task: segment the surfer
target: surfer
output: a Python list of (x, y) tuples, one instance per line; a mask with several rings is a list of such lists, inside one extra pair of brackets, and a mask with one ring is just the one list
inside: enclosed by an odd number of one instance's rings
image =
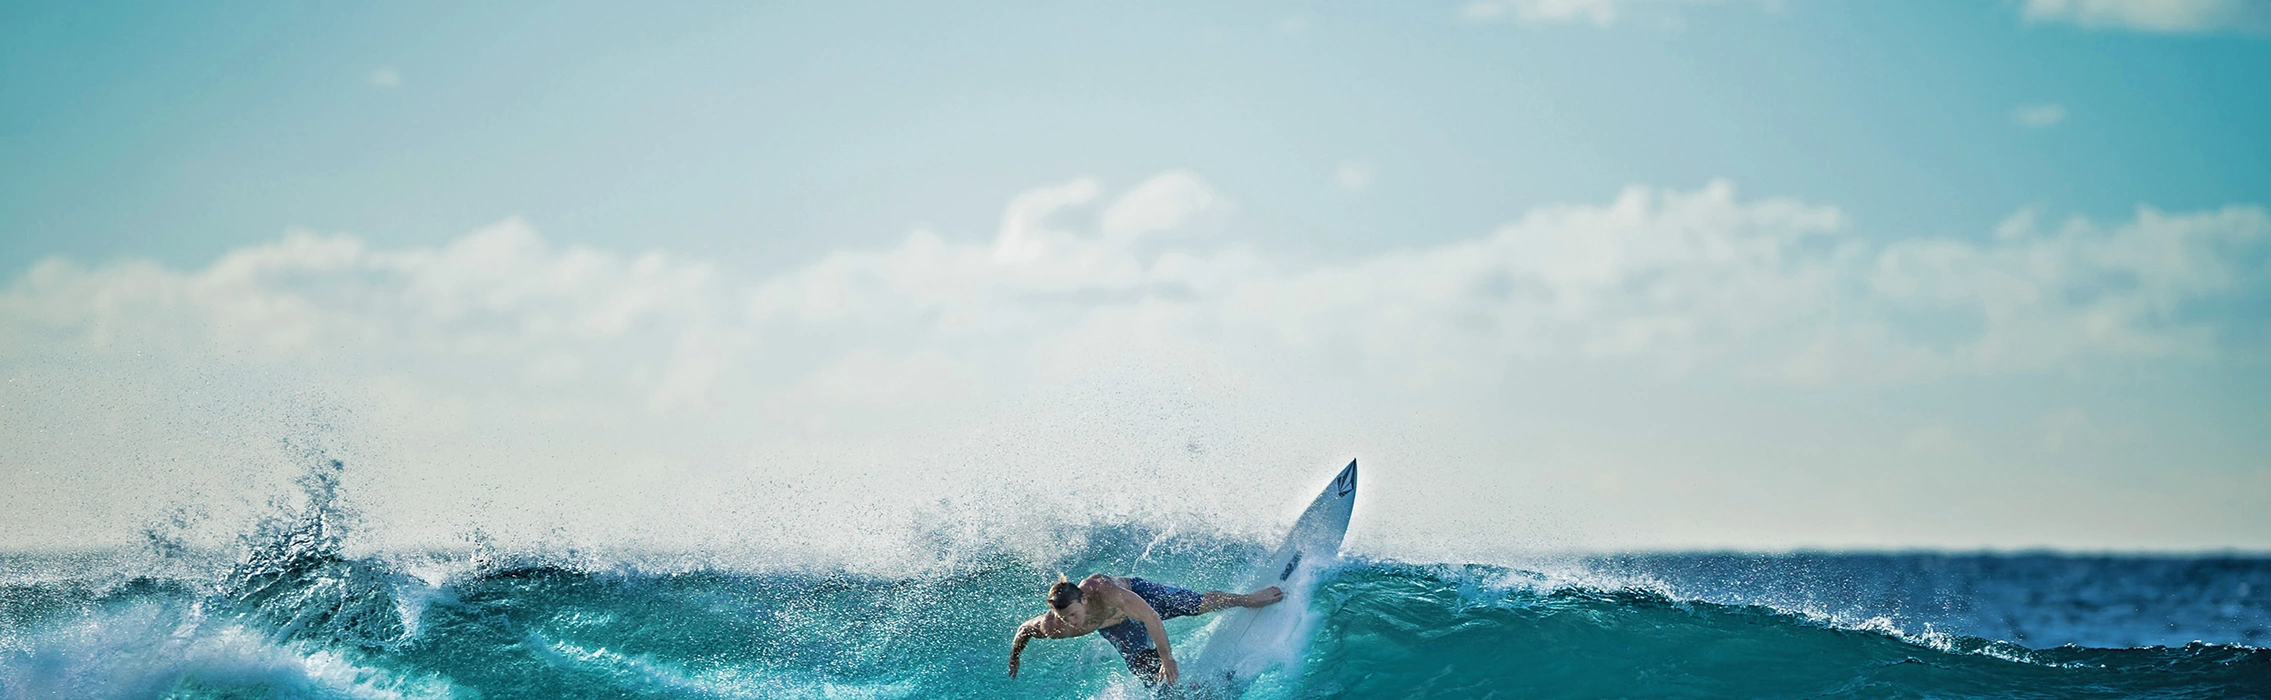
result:
[(1098, 574), (1089, 576), (1076, 585), (1062, 577), (1049, 588), (1046, 598), (1051, 610), (1020, 625), (1013, 640), (1009, 663), (1009, 676), (1014, 679), (1019, 668), (1019, 657), (1030, 638), (1065, 639), (1098, 632), (1119, 650), (1132, 672), (1148, 683), (1175, 684), (1179, 674), (1162, 620), (1204, 614), (1232, 606), (1258, 608), (1282, 601), (1283, 593), (1274, 585), (1242, 596), (1214, 590), (1203, 594), (1134, 577), (1109, 577)]

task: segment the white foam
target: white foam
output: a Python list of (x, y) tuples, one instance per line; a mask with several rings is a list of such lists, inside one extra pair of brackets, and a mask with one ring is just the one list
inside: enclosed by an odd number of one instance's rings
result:
[(278, 644), (240, 626), (196, 620), (193, 614), (155, 603), (142, 603), (94, 613), (69, 623), (26, 634), (22, 650), (0, 656), (0, 687), (13, 697), (132, 698), (162, 697), (184, 682), (222, 689), (265, 689), (285, 696), (363, 700), (404, 700), (414, 698), (451, 698), (459, 695), (449, 683), (437, 679), (405, 676), (362, 664), (348, 652), (302, 644)]

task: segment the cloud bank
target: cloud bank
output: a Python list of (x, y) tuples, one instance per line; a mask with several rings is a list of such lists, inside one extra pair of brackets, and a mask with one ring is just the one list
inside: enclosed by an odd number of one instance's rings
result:
[[(437, 247), (374, 248), (352, 235), (295, 232), (188, 271), (135, 260), (91, 267), (60, 258), (37, 264), (0, 293), (0, 357), (8, 367), (8, 530), (33, 538), (149, 516), (118, 495), (204, 477), (223, 490), (230, 476), (168, 477), (148, 465), (193, 443), (192, 463), (250, 459), (239, 424), (178, 419), (185, 405), (244, 406), (284, 387), (350, 408), (404, 472), (397, 491), (447, 491), (373, 507), (420, 514), (429, 539), (502, 502), (588, 519), (587, 506), (656, 488), (665, 494), (617, 513), (631, 530), (653, 507), (723, 510), (755, 488), (803, 493), (811, 522), (879, 511), (875, 483), (899, 484), (901, 505), (959, 488), (939, 479), (1029, 473), (1073, 463), (1171, 471), (1158, 488), (1198, 511), (1229, 503), (1186, 469), (1266, 468), (1216, 477), (1240, 484), (1295, 477), (1309, 454), (1263, 459), (1290, 444), (1326, 454), (1354, 443), (1329, 437), (1413, 406), (1473, 416), (1533, 399), (1524, 382), (1573, 369), (1779, 387), (1876, 387), (2158, 362), (2206, 364), (2261, 356), (2261, 328), (2218, 310), (2263, 302), (2271, 257), (2271, 215), (2251, 205), (2173, 214), (2142, 207), (2126, 222), (2046, 221), (2024, 210), (1980, 237), (1872, 240), (1836, 207), (1743, 195), (1725, 181), (1690, 190), (1631, 187), (1604, 202), (1540, 207), (1482, 236), (1340, 260), (1290, 258), (1240, 242), (1234, 200), (1194, 173), (1171, 170), (1115, 193), (1090, 178), (1035, 189), (1011, 198), (997, 232), (972, 240), (919, 229), (891, 247), (840, 251), (774, 276), (751, 276), (662, 251), (632, 253), (550, 242), (523, 220), (504, 220)], [(1039, 487), (1076, 502), (1124, 488), (1111, 479), (1073, 473)], [(69, 515), (71, 503), (110, 498), (110, 510)], [(1487, 438), (1438, 425), (1453, 443)]]
[(2209, 360), (2227, 352), (2215, 319), (2189, 314), (2190, 306), (2252, 292), (2271, 224), (2256, 206), (2173, 214), (2146, 208), (2115, 226), (2077, 218), (2047, 226), (2023, 210), (1980, 239), (1907, 239), (1881, 245), (1856, 235), (1841, 210), (1780, 198), (1745, 200), (1724, 180), (1690, 192), (1634, 187), (1601, 204), (1542, 207), (1482, 237), (1346, 260), (1300, 265), (1239, 243), (1220, 230), (1231, 201), (1192, 173), (1169, 171), (1104, 202), (1100, 183), (1085, 178), (1015, 196), (992, 240), (955, 242), (921, 229), (889, 249), (842, 251), (772, 278), (752, 279), (658, 251), (635, 254), (547, 242), (529, 223), (511, 218), (436, 248), (374, 250), (352, 235), (293, 232), (272, 243), (236, 250), (202, 270), (175, 270), (137, 261), (92, 268), (53, 258), (24, 273), (2, 296), (11, 355), (153, 352), (306, 363), (506, 362), (531, 387), (598, 378), (655, 411), (701, 408), (726, 374), (817, 328), (891, 343), (830, 342), (840, 360), (859, 347), (890, 345), (892, 357), (934, 356), (973, 369), (1007, 353), (1034, 370), (1091, 362), (1098, 347), (1178, 347), (1220, 356), (1220, 347), (1253, 348), (1250, 360), (1347, 356), (1390, 376), (1427, 366), (1472, 376), (1514, 357), (1628, 361), (1671, 371), (1732, 368), (1769, 381), (1856, 382), (2037, 369), (2077, 360), (2176, 357)]

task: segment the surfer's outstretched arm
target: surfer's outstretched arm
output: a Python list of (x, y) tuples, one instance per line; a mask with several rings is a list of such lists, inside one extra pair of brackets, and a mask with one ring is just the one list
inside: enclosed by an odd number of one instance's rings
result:
[(1020, 625), (1014, 637), (1010, 653), (1008, 674), (1010, 678), (1014, 679), (1019, 669), (1020, 660), (1019, 658), (1028, 641), (1037, 634), (1036, 627), (1032, 620)]

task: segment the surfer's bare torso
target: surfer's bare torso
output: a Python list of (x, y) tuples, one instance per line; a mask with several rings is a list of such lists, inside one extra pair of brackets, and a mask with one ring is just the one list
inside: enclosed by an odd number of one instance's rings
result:
[(1128, 577), (1109, 577), (1099, 574), (1092, 574), (1079, 583), (1087, 608), (1079, 620), (1068, 619), (1067, 615), (1052, 612), (1037, 616), (1024, 624), (1032, 629), (1031, 636), (1053, 639), (1073, 638), (1092, 633), (1099, 629), (1119, 624), (1131, 618), (1126, 607), (1129, 600), (1150, 610), (1149, 606), (1128, 589)]

